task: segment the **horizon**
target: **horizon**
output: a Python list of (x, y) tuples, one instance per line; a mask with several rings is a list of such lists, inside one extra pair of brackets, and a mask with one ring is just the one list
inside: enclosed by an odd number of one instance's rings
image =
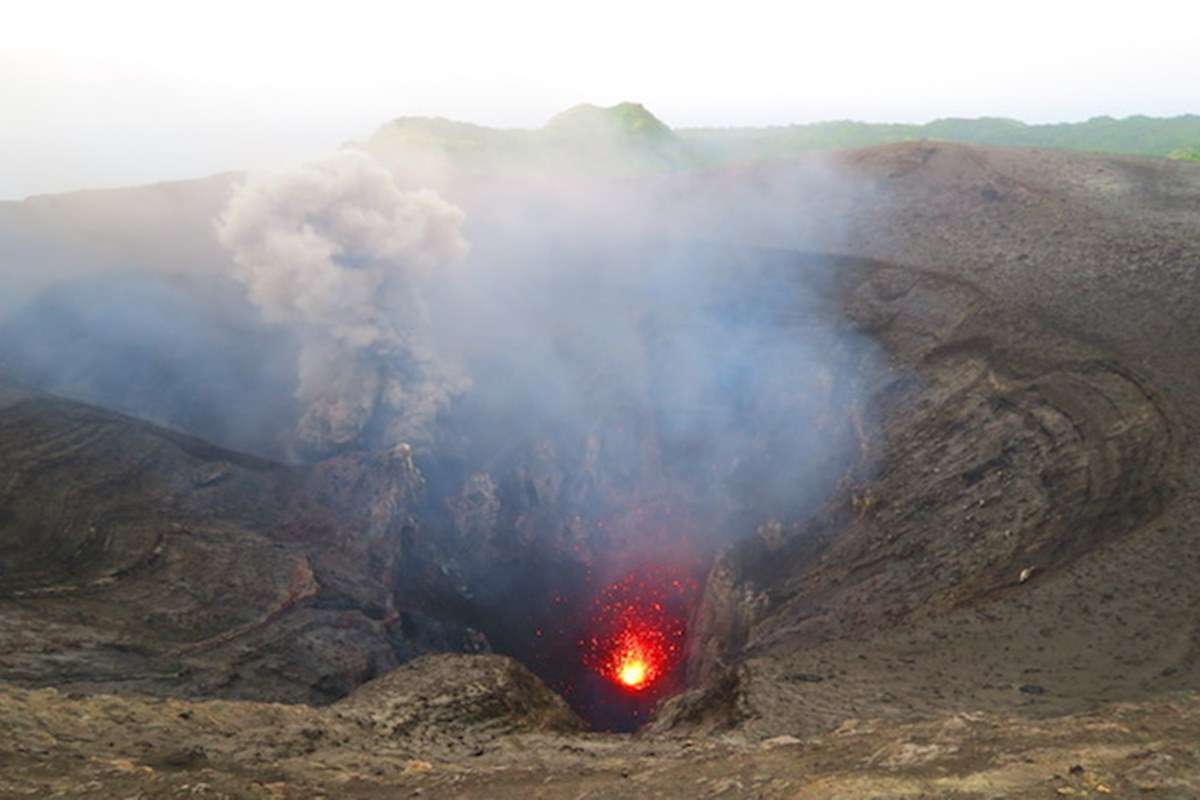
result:
[(1149, 0), (1133, 15), (1104, 14), (1081, 2), (1047, 5), (1021, 0), (1000, 15), (933, 0), (900, 8), (878, 2), (798, 11), (751, 0), (733, 15), (666, 3), (649, 8), (622, 1), (591, 17), (542, 1), (496, 8), (392, 8), (351, 0), (332, 11), (315, 3), (173, 5), (170, 9), (142, 0), (120, 0), (102, 5), (54, 0), (12, 12), (0, 37), (0, 64), (7, 96), (0, 108), (0, 198), (190, 178), (239, 169), (280, 168), (321, 155), (398, 117), (439, 117), (499, 128), (534, 128), (580, 100), (606, 107), (625, 100), (640, 102), (673, 129), (802, 125), (828, 121), (913, 124), (948, 118), (998, 117), (1039, 124), (1134, 116), (1169, 117), (1198, 112), (1192, 87), (1200, 83), (1200, 59), (1195, 58), (1200, 9)]
[[(705, 131), (745, 131), (811, 127), (826, 125), (900, 126), (923, 127), (938, 123), (955, 121), (976, 122), (987, 120), (1014, 122), (1028, 128), (1081, 125), (1100, 120), (1128, 121), (1133, 119), (1168, 120), (1200, 117), (1200, 112), (1185, 112), (1169, 115), (1153, 115), (1133, 113), (1127, 115), (1099, 114), (1084, 119), (1031, 122), (1023, 119), (985, 114), (977, 116), (941, 116), (919, 121), (872, 120), (849, 118), (834, 118), (800, 122), (785, 122), (756, 125), (746, 124), (717, 124), (686, 126), (676, 126), (664, 121), (646, 104), (632, 100), (623, 100), (606, 106), (588, 102), (576, 103), (549, 115), (543, 123), (536, 125), (489, 125), (472, 120), (438, 115), (410, 114), (391, 117), (377, 124), (363, 135), (342, 138), (337, 144), (286, 160), (281, 160), (267, 167), (266, 171), (280, 170), (319, 157), (346, 145), (366, 141), (371, 135), (387, 126), (403, 120), (438, 120), (501, 131), (538, 131), (558, 115), (581, 106), (590, 106), (604, 110), (627, 104), (639, 106), (664, 123), (672, 132)], [(116, 190), (144, 186), (195, 181), (224, 174), (253, 171), (257, 166), (229, 164), (219, 168), (189, 174), (149, 176), (141, 180), (59, 187), (20, 195), (7, 196), (0, 192), (0, 203), (22, 202), (41, 197), (96, 191)], [(0, 176), (0, 188), (4, 185)]]

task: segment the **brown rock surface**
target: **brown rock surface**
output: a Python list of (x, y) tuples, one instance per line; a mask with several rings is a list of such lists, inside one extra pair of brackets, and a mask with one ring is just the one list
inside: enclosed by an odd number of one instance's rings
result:
[(493, 655), (424, 657), (367, 685), (343, 701), (327, 707), (100, 695), (74, 700), (55, 690), (0, 690), (0, 797), (360, 798), (385, 797), (540, 798), (712, 797), (803, 798), (858, 797), (1017, 798), (1131, 796), (1190, 798), (1200, 791), (1200, 762), (1194, 744), (1200, 736), (1200, 705), (1194, 695), (1165, 697), (1149, 704), (1104, 706), (1086, 713), (1036, 722), (1021, 716), (968, 711), (915, 722), (849, 719), (825, 734), (804, 738), (786, 735), (756, 742), (739, 735), (676, 740), (572, 732), (579, 724), (558, 699), (515, 663)]
[[(1196, 285), (1200, 263), (1200, 169), (1132, 158), (917, 143), (847, 153), (842, 164), (858, 181), (846, 246), (857, 256), (842, 266), (849, 318), (881, 339), (891, 356), (892, 374), (880, 378), (876, 401), (882, 427), (867, 469), (817, 519), (788, 529), (785, 536), (755, 537), (734, 548), (715, 568), (700, 615), (691, 676), (710, 686), (729, 682), (722, 665), (738, 664), (739, 724), (762, 735), (826, 728), (849, 716), (939, 713), (970, 708), (1020, 708), (1031, 714), (1063, 713), (1200, 684), (1194, 641), (1200, 598), (1189, 566), (1200, 562), (1196, 528), (1198, 465), (1194, 449), (1200, 335)], [(702, 708), (677, 708), (661, 716), (660, 726), (709, 717)], [(702, 687), (672, 703), (704, 706), (713, 692)]]
[(5, 681), (83, 691), (132, 691), (327, 703), (422, 651), (480, 647), (479, 637), (396, 606), (391, 581), (406, 540), (417, 551), (421, 544), (411, 512), (423, 487), (407, 450), (340, 457), (309, 468), (287, 467), (216, 448), (201, 441), (113, 413), (6, 386), (0, 393), (0, 670)]

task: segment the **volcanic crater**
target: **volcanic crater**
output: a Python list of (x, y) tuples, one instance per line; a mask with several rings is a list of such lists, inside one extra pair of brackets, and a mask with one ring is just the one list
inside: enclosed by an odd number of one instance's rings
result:
[[(531, 732), (566, 750), (539, 767), (564, 791), (585, 786), (581, 762), (607, 780), (629, 766), (578, 730), (641, 731), (621, 741), (657, 788), (684, 796), (670, 765), (745, 762), (746, 777), (777, 748), (826, 752), (831, 736), (856, 737), (855, 718), (900, 726), (941, 718), (982, 725), (983, 712), (1062, 720), (1031, 727), (1034, 738), (1124, 702), (1116, 717), (1194, 690), (1200, 677), (1194, 637), (1199, 596), (1187, 568), (1200, 562), (1195, 530), (1195, 376), (1198, 177), (1193, 168), (1126, 158), (913, 143), (839, 155), (861, 192), (826, 212), (844, 218), (839, 242), (687, 242), (581, 256), (638, 265), (596, 284), (573, 283), (576, 300), (536, 324), (568, 370), (531, 381), (533, 358), (496, 359), (511, 341), (503, 331), (464, 358), (475, 384), (442, 414), (429, 441), (375, 448), (346, 447), (306, 464), (237, 452), (182, 431), (6, 382), (0, 395), (0, 678), (18, 688), (54, 687), (47, 709), (65, 697), (129, 695), (131, 713), (154, 718), (156, 696), (181, 716), (217, 697), (280, 715), (281, 725), (365, 726), (396, 738), (398, 758), (429, 757), (446, 772), (360, 777), (366, 789), (397, 781), (488, 797), (498, 773), (516, 793), (529, 777), (503, 742)], [(860, 782), (881, 770), (976, 770), (942, 749), (894, 767), (889, 743), (831, 770)], [(613, 359), (587, 325), (614, 315), (642, 360)], [(655, 265), (687, 263), (699, 288), (664, 305)], [(251, 756), (210, 743), (210, 778), (232, 788)], [(756, 184), (753, 168), (688, 178), (727, 187)], [(560, 696), (509, 660), (427, 654), (489, 651), (514, 657)], [(688, 751), (697, 738), (717, 731), (732, 737), (711, 752)], [(683, 342), (696, 342), (708, 358), (698, 377)], [(336, 763), (316, 734), (296, 745)], [(23, 355), (8, 353), (5, 371), (22, 376)], [(627, 675), (630, 630), (641, 664)], [(1195, 755), (1174, 752), (1183, 781)], [(462, 759), (479, 751), (487, 776)], [(296, 780), (324, 781), (294, 765)], [(1180, 725), (1196, 724), (1180, 699)], [(213, 720), (237, 707), (211, 705)]]
[[(635, 319), (648, 352), (663, 350), (649, 383), (619, 387), (624, 404), (604, 402), (586, 425), (520, 414), (530, 396), (468, 398), (443, 421), (446, 448), (337, 455), (309, 467), (289, 467), (221, 450), (175, 433), (61, 400), (9, 389), (4, 424), (11, 479), (6, 523), (24, 534), (7, 547), (5, 592), (44, 637), (48, 620), (70, 646), (22, 655), (12, 678), (77, 687), (328, 702), (421, 651), (493, 649), (524, 662), (600, 730), (631, 730), (646, 722), (660, 701), (692, 687), (727, 687), (730, 665), (796, 637), (812, 645), (885, 631), (911, 616), (934, 616), (995, 599), (1154, 517), (1168, 499), (1175, 445), (1171, 411), (1145, 378), (1045, 321), (999, 308), (971, 283), (878, 261), (790, 251), (690, 245), (685, 257), (712, 291), (681, 312)], [(736, 340), (744, 322), (754, 333), (737, 347), (739, 369), (684, 408), (672, 390), (671, 344), (695, 325), (708, 326), (703, 343)], [(696, 688), (671, 701), (658, 727), (709, 713), (710, 690)], [(633, 686), (621, 680), (620, 650), (642, 652)], [(804, 352), (770, 352), (779, 335), (805, 342)], [(584, 345), (572, 356), (587, 369), (604, 369)], [(655, 249), (625, 258), (662, 259)]]

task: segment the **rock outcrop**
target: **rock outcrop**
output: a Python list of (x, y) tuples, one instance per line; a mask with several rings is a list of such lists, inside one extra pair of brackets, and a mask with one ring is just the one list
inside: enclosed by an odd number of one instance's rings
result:
[(407, 448), (342, 456), (310, 467), (289, 467), (216, 448), (191, 437), (77, 403), (5, 386), (0, 400), (0, 609), (0, 680), (86, 691), (129, 691), (326, 703), (421, 652), (486, 649), (486, 639), (459, 625), (395, 603), (394, 575), (427, 553), (416, 512), (424, 485)]

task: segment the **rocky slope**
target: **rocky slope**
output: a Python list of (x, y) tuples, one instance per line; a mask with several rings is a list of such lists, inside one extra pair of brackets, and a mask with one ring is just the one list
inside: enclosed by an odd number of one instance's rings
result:
[(1200, 268), (1199, 170), (1138, 160), (920, 144), (848, 154), (845, 169), (861, 178), (846, 248), (879, 260), (846, 285), (849, 316), (884, 341), (896, 371), (879, 384), (882, 431), (871, 477), (848, 488), (824, 516), (788, 531), (764, 530), (723, 558), (710, 578), (691, 670), (709, 688), (678, 700), (659, 726), (741, 724), (764, 734), (818, 729), (864, 711), (892, 716), (980, 707), (1020, 707), (1034, 714), (1070, 712), (1109, 700), (1141, 697), (1199, 683), (1194, 642), (1198, 596), (1186, 566), (1200, 559), (1195, 532), (1196, 494), (1194, 363), (1200, 352), (1193, 285)]
[(311, 468), (291, 468), (216, 448), (202, 441), (109, 412), (9, 386), (0, 387), (0, 628), (0, 671), (7, 682), (88, 691), (127, 691), (317, 702), (329, 701), (421, 652), (486, 648), (486, 641), (470, 630), (448, 627), (415, 610), (396, 606), (393, 583), (401, 561), (417, 572), (423, 543), (412, 514), (423, 487), (407, 450), (331, 459)]

